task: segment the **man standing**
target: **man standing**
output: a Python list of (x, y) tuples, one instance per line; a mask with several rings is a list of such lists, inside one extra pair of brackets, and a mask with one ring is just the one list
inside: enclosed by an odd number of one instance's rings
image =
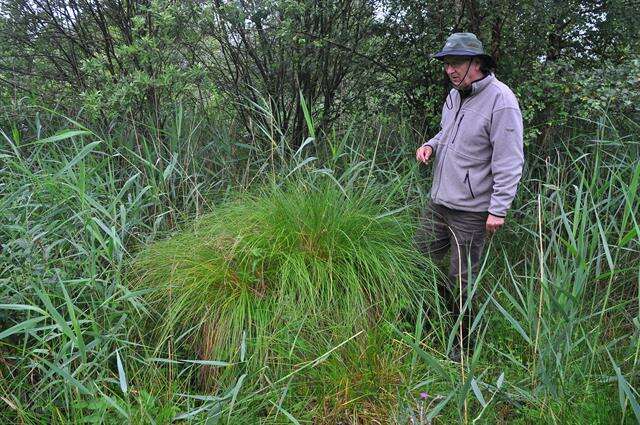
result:
[[(443, 49), (433, 56), (443, 62), (445, 71), (454, 87), (449, 93), (442, 110), (441, 128), (437, 135), (417, 149), (416, 156), (418, 161), (426, 164), (434, 157), (433, 180), (430, 195), (431, 199), (424, 211), (416, 237), (417, 246), (425, 254), (439, 261), (451, 247), (449, 282), (440, 289), (455, 321), (465, 300), (469, 278), (477, 276), (484, 245), (485, 235), (494, 233), (503, 225), (521, 177), (523, 164), (523, 124), (518, 102), (512, 91), (493, 74), (495, 63), (492, 57), (484, 53), (482, 44), (473, 33), (454, 33), (447, 40)], [(467, 310), (461, 332), (463, 343), (467, 339), (471, 316)], [(453, 350), (452, 358), (459, 358), (460, 346)], [(459, 291), (459, 298), (452, 295)]]

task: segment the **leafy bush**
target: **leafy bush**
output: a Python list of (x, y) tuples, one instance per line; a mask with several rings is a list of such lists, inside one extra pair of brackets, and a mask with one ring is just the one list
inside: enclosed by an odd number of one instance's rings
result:
[(596, 117), (612, 121), (615, 127), (627, 126), (627, 118), (636, 121), (639, 113), (640, 59), (635, 55), (630, 55), (627, 59), (619, 63), (614, 61), (603, 61), (597, 69), (583, 69), (577, 60), (566, 59), (549, 62), (536, 61), (532, 63), (527, 79), (512, 84), (520, 102), (525, 126), (525, 145), (532, 145), (537, 141), (544, 143), (554, 140), (555, 144), (571, 135), (571, 126), (586, 127), (594, 131), (598, 131), (598, 123), (594, 121)]

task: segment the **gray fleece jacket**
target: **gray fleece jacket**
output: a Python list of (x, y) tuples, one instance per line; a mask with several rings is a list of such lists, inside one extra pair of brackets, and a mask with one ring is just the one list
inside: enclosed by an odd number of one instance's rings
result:
[(458, 210), (478, 212), (488, 212), (494, 216), (505, 217), (515, 196), (518, 184), (521, 177), (524, 160), (523, 149), (523, 128), (522, 117), (516, 97), (510, 89), (490, 73), (484, 78), (473, 83), (469, 94), (463, 99), (457, 89), (452, 90), (442, 110), (441, 129), (437, 135), (423, 145), (432, 147), (435, 156), (431, 197), (434, 203)]

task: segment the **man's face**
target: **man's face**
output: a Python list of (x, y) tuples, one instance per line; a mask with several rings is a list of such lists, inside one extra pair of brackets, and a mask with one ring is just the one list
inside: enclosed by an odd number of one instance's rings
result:
[(465, 56), (447, 56), (443, 59), (445, 71), (453, 85), (459, 88), (466, 88), (474, 81), (482, 77), (482, 73), (480, 70), (480, 66), (479, 62), (471, 57)]

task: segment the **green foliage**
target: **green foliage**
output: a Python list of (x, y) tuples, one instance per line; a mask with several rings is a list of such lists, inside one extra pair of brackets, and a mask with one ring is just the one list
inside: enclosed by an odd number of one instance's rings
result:
[(181, 3), (162, 1), (154, 1), (146, 5), (141, 5), (131, 20), (130, 34), (116, 36), (113, 54), (117, 59), (117, 70), (114, 71), (113, 57), (106, 53), (92, 56), (85, 59), (80, 65), (85, 79), (85, 88), (79, 94), (86, 115), (90, 118), (101, 118), (111, 121), (124, 115), (139, 117), (141, 113), (149, 113), (153, 111), (156, 119), (164, 120), (167, 113), (174, 110), (174, 101), (179, 98), (191, 103), (194, 93), (198, 90), (209, 92), (208, 96), (215, 100), (216, 93), (214, 87), (208, 83), (203, 63), (191, 63), (185, 54), (174, 48), (175, 44), (190, 36), (184, 34), (185, 26), (191, 19), (189, 15), (193, 11)]
[(559, 134), (560, 129), (568, 129), (571, 124), (595, 127), (594, 117), (606, 116), (610, 121), (624, 121), (624, 117), (639, 117), (640, 60), (635, 56), (629, 56), (621, 65), (611, 61), (602, 62), (598, 69), (584, 69), (576, 59), (563, 59), (552, 62), (537, 61), (531, 65), (530, 75), (513, 85), (515, 92), (520, 101), (525, 127), (525, 144), (535, 146), (535, 142), (539, 141), (547, 147)]
[[(175, 47), (193, 43), (195, 14), (191, 4), (161, 0), (120, 3), (77, 2), (69, 5), (52, 1), (47, 1), (25, 7), (22, 1), (2, 1), (4, 12), (2, 22), (7, 29), (0, 38), (0, 46), (10, 67), (11, 79), (0, 79), (13, 89), (2, 93), (4, 99), (11, 98), (16, 105), (27, 94), (32, 100), (28, 103), (63, 109), (69, 115), (74, 115), (81, 111), (85, 119), (105, 125), (118, 121), (148, 119), (152, 117), (156, 127), (161, 127), (179, 98), (191, 106), (197, 102), (203, 108), (216, 100), (217, 93), (204, 70), (206, 63), (196, 62), (185, 48), (181, 50)], [(199, 102), (205, 92), (207, 101)]]
[(274, 0), (253, 3), (229, 1), (206, 4), (194, 1), (136, 0), (125, 3), (76, 2), (68, 5), (51, 0), (26, 5), (22, 0), (2, 0), (0, 48), (5, 63), (0, 69), (0, 96), (11, 103), (10, 114), (18, 115), (23, 105), (43, 104), (72, 116), (81, 115), (107, 129), (125, 121), (142, 133), (149, 127), (162, 131), (177, 102), (212, 123), (220, 110), (235, 118), (230, 124), (247, 145), (260, 149), (264, 134), (280, 133), (296, 148), (309, 134), (302, 106), (303, 97), (316, 121), (319, 138), (341, 119), (350, 119), (350, 114), (393, 113), (412, 120), (418, 131), (432, 134), (438, 129), (440, 112), (449, 87), (440, 62), (431, 58), (452, 31), (474, 31), (483, 42), (486, 51), (498, 58), (497, 76), (517, 92), (523, 110), (527, 144), (545, 149), (563, 136), (551, 129), (564, 124), (574, 125), (574, 117), (588, 117), (601, 109), (629, 114), (637, 103), (637, 58), (640, 34), (625, 1), (568, 1), (530, 0), (516, 3), (504, 0), (476, 0), (467, 4), (410, 0), (354, 1), (337, 0), (329, 2)]
[(370, 326), (381, 318), (392, 319), (401, 308), (416, 311), (422, 288), (428, 281), (425, 275), (426, 262), (412, 246), (407, 218), (388, 214), (374, 191), (376, 186), (368, 187), (365, 192), (344, 193), (335, 184), (324, 180), (313, 186), (303, 182), (273, 188), (254, 196), (246, 196), (217, 207), (213, 213), (198, 220), (193, 229), (183, 231), (166, 241), (156, 243), (142, 252), (131, 267), (136, 288), (151, 289), (150, 297), (158, 302), (156, 309), (164, 312), (160, 320), (165, 329), (186, 329), (204, 322), (202, 333), (196, 339), (203, 347), (201, 353), (206, 358), (230, 358), (246, 333), (250, 341), (255, 341), (255, 351), (261, 353), (265, 343), (258, 340), (293, 326), (295, 331), (300, 319), (304, 317), (304, 327), (296, 330), (309, 338), (309, 326), (324, 327), (336, 321), (352, 324), (351, 331)]
[[(638, 417), (640, 238), (638, 125), (622, 116), (589, 117), (597, 126), (594, 132), (576, 131), (563, 143), (550, 144), (548, 157), (529, 156), (520, 191), (504, 230), (491, 240), (481, 278), (470, 287), (477, 339), (473, 355), (466, 355), (464, 365), (449, 361), (446, 354), (455, 335), (446, 312), (424, 284), (441, 278), (438, 271), (412, 255), (410, 223), (421, 202), (425, 181), (413, 161), (415, 134), (408, 122), (388, 116), (350, 125), (306, 141), (300, 150), (276, 134), (262, 151), (237, 139), (224, 123), (209, 126), (187, 109), (177, 108), (164, 127), (138, 133), (127, 125), (95, 131), (47, 112), (2, 128), (0, 153), (0, 350), (1, 422), (6, 423), (78, 423), (84, 418), (102, 423), (203, 423), (279, 423), (313, 421), (325, 424), (424, 421), (484, 423), (634, 423)], [(220, 357), (201, 343), (216, 330), (209, 323), (217, 310), (227, 314)], [(398, 314), (418, 293), (427, 292), (425, 315)], [(122, 272), (146, 261), (137, 275)], [(203, 386), (203, 375), (220, 378)], [(131, 278), (138, 278), (143, 287), (131, 288)], [(626, 119), (628, 127), (610, 125)]]
[[(481, 0), (455, 3), (414, 1), (330, 1), (203, 2), (185, 1), (72, 2), (4, 0), (0, 2), (0, 247), (0, 423), (297, 423), (461, 422), (492, 423), (632, 423), (638, 421), (640, 237), (638, 142), (638, 21), (625, 1)], [(516, 91), (524, 114), (528, 160), (520, 192), (502, 235), (493, 238), (480, 279), (470, 286), (476, 343), (462, 365), (446, 357), (456, 332), (430, 286), (442, 276), (411, 248), (412, 221), (424, 197), (425, 180), (413, 161), (414, 148), (434, 133), (447, 89), (440, 64), (430, 58), (451, 31), (475, 31), (498, 61), (497, 76)]]

